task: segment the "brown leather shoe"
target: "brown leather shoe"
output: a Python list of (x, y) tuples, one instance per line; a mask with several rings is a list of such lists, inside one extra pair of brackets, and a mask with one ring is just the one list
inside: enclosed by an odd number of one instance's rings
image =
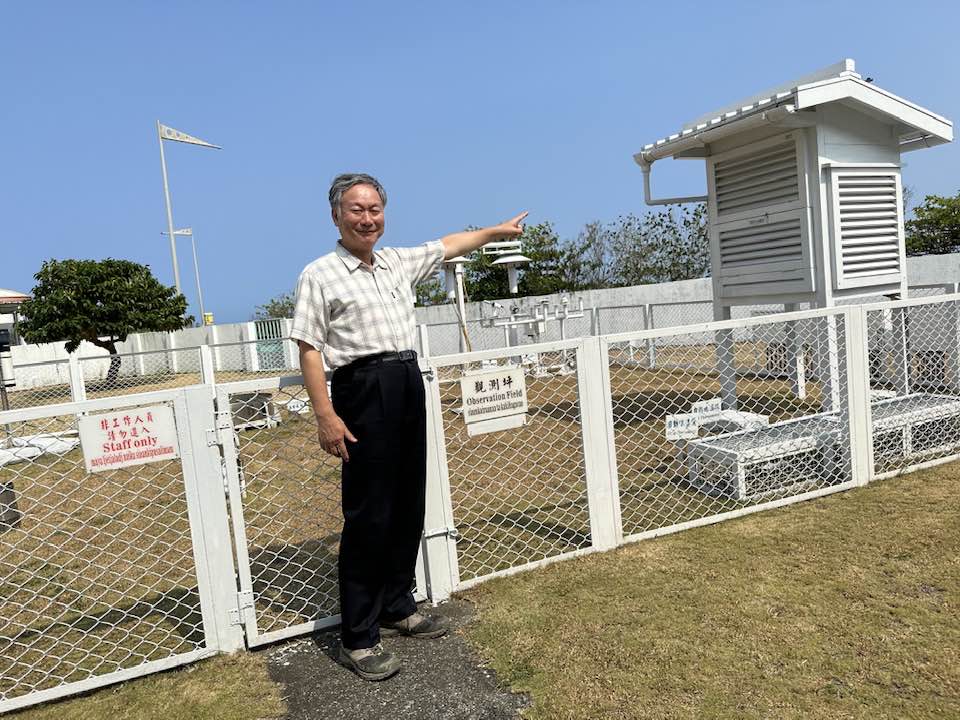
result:
[(354, 671), (362, 679), (370, 681), (379, 681), (384, 680), (396, 674), (402, 668), (398, 657), (384, 650), (383, 645), (379, 644), (371, 648), (351, 650), (340, 646), (338, 660), (347, 667)]
[(388, 637), (400, 635), (424, 639), (431, 639), (441, 637), (447, 633), (447, 628), (431, 617), (415, 613), (405, 619), (393, 622), (380, 622), (380, 633), (382, 637)]

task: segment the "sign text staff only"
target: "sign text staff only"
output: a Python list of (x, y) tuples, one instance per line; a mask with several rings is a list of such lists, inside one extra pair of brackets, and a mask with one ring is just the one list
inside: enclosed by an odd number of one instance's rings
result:
[(180, 456), (173, 410), (167, 406), (160, 405), (148, 407), (141, 407), (79, 417), (80, 438), (87, 472), (94, 472), (114, 469), (152, 462), (175, 459)]

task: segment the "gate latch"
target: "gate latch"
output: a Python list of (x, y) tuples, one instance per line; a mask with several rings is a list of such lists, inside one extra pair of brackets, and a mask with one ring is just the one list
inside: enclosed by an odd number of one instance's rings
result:
[(443, 527), (424, 531), (424, 538), (427, 539), (446, 535), (451, 539), (456, 540), (460, 538), (460, 534), (456, 527)]
[(253, 591), (238, 592), (236, 596), (237, 603), (237, 607), (228, 611), (231, 625), (244, 625), (246, 618), (246, 612), (254, 610)]

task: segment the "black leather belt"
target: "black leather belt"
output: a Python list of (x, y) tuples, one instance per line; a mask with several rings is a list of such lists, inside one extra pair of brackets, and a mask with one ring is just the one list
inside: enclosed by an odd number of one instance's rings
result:
[(362, 357), (355, 360), (337, 369), (336, 372), (347, 371), (370, 366), (396, 362), (404, 362), (415, 361), (417, 357), (416, 351), (412, 350), (405, 350), (397, 352), (388, 352)]

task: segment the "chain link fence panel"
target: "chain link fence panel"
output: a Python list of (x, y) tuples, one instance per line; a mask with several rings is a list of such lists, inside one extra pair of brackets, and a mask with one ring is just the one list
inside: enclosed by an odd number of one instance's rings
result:
[(202, 382), (200, 352), (199, 347), (190, 347), (105, 356), (80, 357), (78, 362), (87, 399), (118, 396), (193, 385)]
[(907, 302), (866, 309), (867, 318), (871, 383), (874, 471), (876, 475), (889, 475), (955, 458), (960, 454), (960, 315), (960, 301), (955, 294), (946, 299), (914, 304)]
[[(846, 380), (843, 315), (836, 314), (799, 320), (751, 322), (747, 327), (670, 334), (636, 340), (618, 339), (609, 345), (611, 394), (623, 532), (625, 536), (650, 533), (814, 491), (840, 488), (850, 481), (849, 422), (846, 413)], [(760, 336), (780, 337), (786, 340), (785, 377), (765, 377), (737, 372), (744, 361), (752, 362)], [(658, 357), (669, 356), (669, 363), (651, 363), (641, 347), (651, 340)], [(769, 364), (774, 351), (780, 363), (782, 348), (764, 343), (764, 364)]]
[(284, 376), (299, 373), (299, 352), (295, 343), (288, 339), (268, 339), (211, 345), (211, 351), (216, 383), (234, 382), (247, 379)]
[[(206, 648), (182, 462), (176, 459), (88, 474), (79, 445), (78, 414), (43, 415), (34, 411), (29, 419), (16, 419), (17, 411), (0, 415), (0, 600), (0, 710), (36, 702), (67, 685), (89, 683), (102, 676), (179, 658), (184, 662), (213, 653)], [(124, 412), (136, 413), (139, 405), (130, 405)], [(151, 405), (172, 404), (151, 399)]]
[[(576, 343), (570, 343), (568, 348), (544, 350), (537, 346), (518, 348), (517, 355), (501, 355), (478, 362), (449, 364), (447, 359), (435, 359), (440, 381), (440, 396), (453, 518), (458, 536), (456, 547), (461, 582), (590, 547), (591, 541), (577, 375)], [(529, 407), (525, 425), (516, 429), (470, 436), (463, 420), (460, 379), (478, 371), (521, 366), (523, 370)]]
[(233, 534), (247, 560), (240, 560), (241, 587), (253, 592), (255, 625), (247, 627), (252, 645), (312, 629), (316, 623), (329, 622), (339, 611), (337, 560), (342, 519), (340, 503), (340, 461), (324, 453), (319, 447), (315, 416), (301, 377), (225, 384), (218, 387), (218, 411), (229, 411), (234, 448), (224, 448), (228, 473), (237, 473), (238, 482), (231, 492), (239, 492), (232, 512)]
[(0, 410), (18, 409), (70, 402), (72, 398), (70, 383), (70, 373), (69, 360), (60, 360), (12, 365), (13, 375), (12, 382), (0, 396)]

